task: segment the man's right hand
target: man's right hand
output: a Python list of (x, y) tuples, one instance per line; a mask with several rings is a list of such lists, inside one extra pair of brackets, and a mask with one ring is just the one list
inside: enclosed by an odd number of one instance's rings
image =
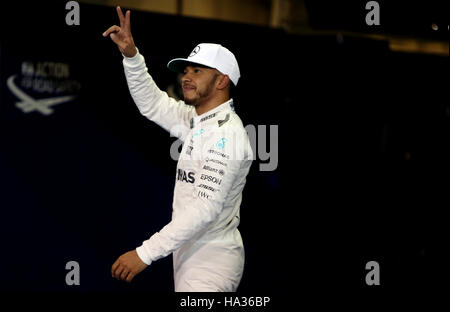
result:
[(113, 42), (116, 43), (121, 53), (127, 57), (132, 57), (137, 54), (137, 50), (135, 45), (133, 39), (131, 32), (130, 19), (130, 13), (129, 9), (124, 17), (121, 9), (118, 5), (116, 9), (118, 14), (120, 22), (120, 27), (116, 25), (112, 26), (102, 34), (105, 38), (109, 35)]

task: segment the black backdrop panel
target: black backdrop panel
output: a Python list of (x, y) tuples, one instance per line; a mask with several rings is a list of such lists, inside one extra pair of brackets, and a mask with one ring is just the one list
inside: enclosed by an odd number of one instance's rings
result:
[[(263, 27), (132, 11), (131, 19), (134, 38), (156, 82), (164, 90), (175, 83), (177, 77), (166, 69), (167, 62), (174, 57), (185, 56), (199, 42), (220, 42), (234, 52), (240, 64), (242, 77), (236, 95), (236, 109), (246, 125), (279, 125), (279, 161), (277, 170), (265, 173), (259, 170), (260, 159), (256, 159), (249, 175), (241, 210), (241, 230), (246, 250), (246, 268), (239, 291), (265, 294), (330, 289), (334, 291), (364, 288), (365, 263), (377, 259), (386, 270), (385, 282), (388, 288), (421, 285), (420, 273), (411, 277), (410, 270), (423, 271), (421, 253), (428, 239), (429, 214), (441, 208), (439, 195), (444, 194), (437, 175), (447, 170), (448, 154), (444, 149), (448, 131), (448, 104), (442, 100), (448, 81), (444, 77), (449, 58), (391, 53), (386, 42), (343, 36), (294, 36)], [(102, 37), (103, 30), (118, 22), (114, 8), (81, 4), (81, 25), (66, 26), (64, 1), (46, 1), (26, 5), (12, 4), (2, 7), (1, 31), (0, 175), (1, 243), (8, 256), (1, 256), (0, 265), (7, 268), (0, 281), (1, 290), (60, 291), (173, 291), (171, 258), (157, 260), (129, 286), (110, 278), (110, 266), (119, 255), (137, 246), (170, 220), (176, 162), (170, 158), (169, 149), (175, 139), (140, 115), (129, 94), (123, 72), (122, 57), (110, 39)], [(65, 285), (65, 264), (72, 259), (80, 263), (81, 286)], [(65, 100), (46, 111), (43, 103), (54, 96)], [(12, 85), (27, 93), (19, 96)]]
[[(2, 193), (0, 205), (4, 214), (2, 231), (7, 239), (3, 244), (14, 255), (14, 259), (3, 258), (2, 264), (11, 268), (2, 279), (1, 288), (5, 290), (98, 291), (170, 291), (174, 289), (171, 256), (156, 262), (129, 286), (111, 279), (110, 266), (120, 254), (134, 248), (170, 221), (176, 161), (170, 158), (169, 148), (175, 140), (166, 132), (140, 115), (129, 94), (123, 72), (122, 56), (110, 39), (102, 37), (103, 30), (118, 22), (114, 8), (81, 4), (81, 25), (66, 26), (64, 3), (54, 1), (24, 6), (9, 4), (6, 10), (11, 14), (1, 23), (14, 31), (2, 33), (1, 68), (1, 173)], [(206, 21), (133, 11), (132, 24), (135, 40), (159, 86), (165, 90), (176, 82), (176, 76), (165, 68), (172, 57), (186, 56), (197, 43), (217, 41), (235, 51), (242, 64), (242, 91), (251, 85), (251, 66), (246, 65), (245, 59), (253, 58), (252, 52), (240, 46), (250, 36), (275, 36), (275, 32), (248, 26)], [(273, 172), (258, 172), (259, 160), (255, 160), (242, 208), (242, 233), (246, 245), (248, 269), (240, 288), (270, 290), (281, 276), (273, 259), (260, 256), (273, 237), (266, 229), (269, 210), (275, 204), (280, 185), (278, 170)], [(254, 107), (268, 104), (249, 93), (242, 93), (236, 107), (245, 124), (264, 125), (279, 124), (279, 115)], [(81, 286), (70, 287), (65, 284), (66, 263), (72, 260), (80, 262)], [(46, 99), (71, 97), (58, 104), (46, 107)], [(256, 281), (262, 273), (268, 282), (262, 285)], [(182, 34), (182, 29), (190, 29), (190, 36)], [(250, 206), (249, 199), (257, 196), (257, 200)], [(233, 39), (239, 31), (242, 35), (240, 40)], [(256, 58), (263, 58), (256, 52)]]

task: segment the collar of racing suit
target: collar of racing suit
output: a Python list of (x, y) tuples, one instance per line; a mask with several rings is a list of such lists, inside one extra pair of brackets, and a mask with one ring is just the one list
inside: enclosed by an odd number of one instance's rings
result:
[[(193, 128), (200, 123), (208, 123), (213, 121), (216, 122), (215, 120), (222, 115), (221, 112), (230, 111), (234, 111), (234, 108), (233, 99), (231, 99), (210, 110), (200, 115), (197, 115), (194, 110), (194, 112), (195, 116), (191, 118), (190, 122), (190, 126), (191, 130)], [(220, 127), (221, 123), (227, 121), (227, 117), (223, 120), (219, 120), (218, 123)]]

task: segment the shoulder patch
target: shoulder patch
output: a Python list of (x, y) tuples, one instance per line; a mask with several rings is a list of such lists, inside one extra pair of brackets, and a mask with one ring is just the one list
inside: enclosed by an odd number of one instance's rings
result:
[(220, 127), (227, 122), (230, 118), (230, 114), (228, 112), (225, 118), (226, 119), (220, 120), (218, 120), (218, 123), (219, 127)]

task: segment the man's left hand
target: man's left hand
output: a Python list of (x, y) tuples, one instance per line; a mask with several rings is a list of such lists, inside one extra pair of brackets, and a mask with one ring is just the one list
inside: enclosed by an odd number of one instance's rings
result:
[(138, 274), (145, 269), (148, 265), (143, 262), (139, 257), (135, 249), (120, 256), (115, 262), (112, 266), (112, 276), (118, 279), (123, 280), (129, 282)]

